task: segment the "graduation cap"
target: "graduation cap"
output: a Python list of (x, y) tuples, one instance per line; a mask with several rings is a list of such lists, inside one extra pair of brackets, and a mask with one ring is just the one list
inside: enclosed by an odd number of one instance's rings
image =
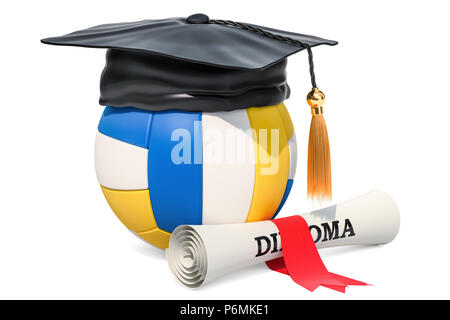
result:
[(302, 50), (308, 51), (311, 81), (313, 89), (308, 95), (307, 99), (313, 114), (311, 126), (308, 156), (308, 195), (320, 198), (331, 197), (331, 176), (328, 138), (322, 114), (323, 110), (324, 94), (317, 89), (311, 48), (320, 45), (337, 45), (336, 41), (249, 24), (225, 20), (214, 20), (203, 14), (195, 14), (185, 18), (175, 18), (100, 25), (58, 37), (53, 37), (40, 40), (46, 44), (107, 49), (106, 65), (102, 74), (100, 86), (101, 92), (100, 105), (119, 107), (132, 107), (153, 111), (174, 110), (211, 112), (223, 111), (278, 104), (289, 97), (290, 90), (286, 80), (287, 57)]

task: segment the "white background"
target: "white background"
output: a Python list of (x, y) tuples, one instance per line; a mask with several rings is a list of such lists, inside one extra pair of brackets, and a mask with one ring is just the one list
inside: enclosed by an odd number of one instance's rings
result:
[[(0, 5), (0, 259), (0, 298), (41, 298), (236, 299), (282, 299), (450, 298), (449, 251), (450, 210), (449, 99), (449, 18), (450, 6), (447, 1), (172, 1), (41, 1), (2, 1)], [(398, 203), (402, 217), (401, 231), (393, 243), (380, 247), (326, 249), (320, 252), (330, 271), (371, 283), (373, 287), (351, 287), (345, 295), (323, 288), (311, 293), (296, 285), (286, 276), (269, 271), (263, 264), (225, 277), (197, 291), (183, 289), (172, 279), (163, 252), (138, 240), (122, 225), (109, 208), (96, 181), (93, 157), (94, 139), (102, 109), (98, 104), (100, 74), (104, 65), (104, 50), (46, 46), (39, 43), (40, 38), (59, 35), (103, 23), (185, 16), (198, 12), (206, 13), (212, 18), (236, 20), (335, 39), (341, 43), (335, 47), (322, 46), (314, 50), (318, 85), (328, 95), (325, 108), (332, 149), (334, 201), (342, 201), (376, 188), (389, 192)], [(304, 98), (310, 87), (306, 52), (289, 58), (288, 78), (293, 94), (286, 103), (294, 121), (299, 146), (298, 169), (295, 184), (281, 215), (290, 215), (308, 211), (312, 207), (306, 198), (306, 153), (310, 114)]]

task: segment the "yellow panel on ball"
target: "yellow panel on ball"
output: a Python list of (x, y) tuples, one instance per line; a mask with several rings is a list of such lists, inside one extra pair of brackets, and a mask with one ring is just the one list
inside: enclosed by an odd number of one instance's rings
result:
[(146, 241), (162, 249), (167, 249), (169, 244), (169, 240), (171, 235), (172, 234), (168, 232), (157, 228), (156, 229), (145, 232), (141, 232), (137, 233), (138, 235)]
[(157, 227), (151, 205), (149, 193), (149, 190), (114, 190), (101, 186), (104, 195), (108, 203), (113, 211), (123, 224), (129, 229), (138, 233), (151, 230)]
[[(285, 106), (280, 104), (275, 106), (247, 108), (247, 112), (251, 127), (253, 130), (256, 159), (255, 168), (255, 182), (252, 202), (246, 222), (250, 222), (271, 219), (279, 206), (283, 197), (286, 188), (289, 172), (289, 157), (288, 134), (289, 128), (286, 127), (286, 118), (279, 109)], [(272, 138), (279, 143), (279, 149), (275, 148), (272, 144)], [(272, 129), (278, 129), (278, 139), (275, 138), (276, 131), (272, 133)]]
[(281, 103), (277, 106), (279, 106), (278, 111), (279, 109), (280, 113), (282, 120), (283, 120), (287, 135), (287, 139), (290, 140), (294, 133), (294, 127), (291, 118), (287, 109), (284, 103)]

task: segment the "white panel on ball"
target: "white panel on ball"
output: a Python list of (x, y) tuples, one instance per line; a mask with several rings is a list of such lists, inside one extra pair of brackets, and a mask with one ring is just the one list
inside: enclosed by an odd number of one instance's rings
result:
[(295, 176), (297, 164), (297, 145), (295, 133), (294, 133), (288, 142), (289, 148), (289, 161), (290, 159), (289, 166), (289, 179), (293, 179)]
[(223, 112), (203, 113), (202, 118), (203, 150), (203, 205), (202, 220), (203, 224), (214, 224), (237, 223), (245, 222), (251, 205), (253, 194), (255, 175), (255, 163), (254, 144), (249, 121), (246, 110), (233, 110), (235, 111)]
[(148, 177), (147, 173), (148, 151), (149, 150), (129, 144), (107, 136), (99, 132), (96, 137), (95, 148), (95, 163), (97, 178), (100, 184), (107, 188), (119, 190), (139, 190), (148, 189)]

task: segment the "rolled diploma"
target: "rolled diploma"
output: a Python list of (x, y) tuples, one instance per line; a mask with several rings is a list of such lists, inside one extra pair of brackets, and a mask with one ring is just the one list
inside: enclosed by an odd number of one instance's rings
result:
[[(172, 234), (167, 251), (167, 255), (169, 266), (177, 281), (184, 286), (191, 288), (197, 288), (225, 274), (259, 263), (282, 257), (281, 240), (277, 226), (270, 221), (248, 223), (221, 225), (186, 225), (177, 227)], [(321, 248), (352, 245), (369, 245), (384, 244), (393, 240), (398, 233), (400, 222), (399, 211), (393, 199), (387, 194), (381, 191), (372, 191), (357, 198), (332, 206), (302, 215), (308, 224), (317, 248)]]

